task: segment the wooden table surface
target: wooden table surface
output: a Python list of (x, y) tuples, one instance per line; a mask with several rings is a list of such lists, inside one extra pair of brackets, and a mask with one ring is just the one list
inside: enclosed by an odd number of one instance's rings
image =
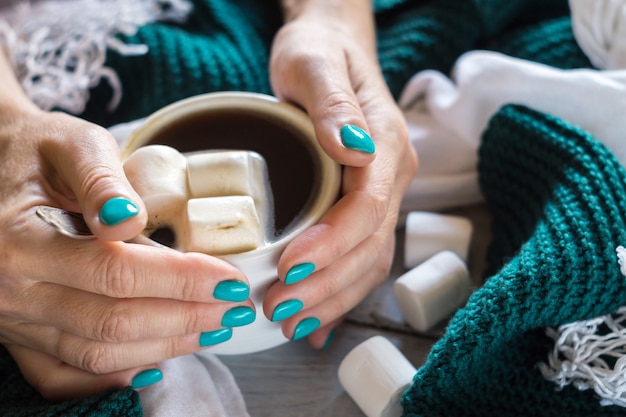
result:
[[(405, 323), (394, 301), (391, 289), (394, 281), (407, 270), (402, 267), (404, 232), (398, 229), (396, 257), (389, 277), (382, 286), (373, 293), (348, 315), (346, 320), (337, 330), (333, 341), (326, 350), (318, 351), (311, 348), (306, 340), (291, 342), (266, 351), (246, 355), (220, 356), (221, 361), (230, 368), (242, 392), (251, 417), (322, 417), (361, 417), (365, 415), (339, 383), (337, 373), (339, 365), (345, 356), (360, 343), (376, 335), (385, 336), (398, 348), (417, 369), (423, 363), (432, 345), (441, 335), (445, 328), (445, 322), (425, 334), (418, 334)], [(467, 263), (474, 285), (480, 285), (484, 266), (485, 252), (490, 236), (488, 214), (483, 206), (474, 206), (446, 212), (445, 214), (461, 215), (471, 220), (473, 225), (473, 234)]]

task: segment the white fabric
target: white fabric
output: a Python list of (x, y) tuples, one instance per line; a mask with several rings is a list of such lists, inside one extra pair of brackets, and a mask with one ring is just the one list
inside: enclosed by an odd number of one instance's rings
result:
[(626, 164), (626, 143), (624, 136), (626, 125), (626, 71), (563, 70), (487, 51), (472, 51), (459, 58), (450, 77), (435, 71), (423, 71), (413, 77), (403, 91), (399, 101), (408, 123), (411, 142), (418, 152), (420, 163), (419, 173), (411, 184), (403, 203), (403, 210), (438, 210), (482, 201), (477, 179), (478, 148), (482, 134), (492, 116), (505, 104), (516, 103), (556, 116), (587, 131), (613, 151), (622, 164)]
[(626, 68), (626, 0), (569, 0), (573, 31), (578, 44), (596, 68), (603, 69), (621, 69)]
[(140, 396), (144, 417), (249, 417), (242, 394), (228, 368), (214, 355), (204, 352), (168, 360), (160, 364), (164, 377), (162, 381), (141, 391)]

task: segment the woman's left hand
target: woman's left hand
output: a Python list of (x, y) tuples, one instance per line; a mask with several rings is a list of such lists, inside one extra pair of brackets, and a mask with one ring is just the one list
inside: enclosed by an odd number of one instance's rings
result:
[(323, 348), (337, 322), (386, 279), (393, 259), (396, 223), (402, 198), (417, 169), (417, 157), (409, 141), (404, 117), (386, 86), (376, 55), (373, 15), (369, 1), (347, 0), (342, 2), (310, 1), (293, 2), (285, 0), (284, 10), (287, 22), (274, 39), (270, 72), (274, 92), (279, 98), (303, 107), (312, 119), (318, 140), (325, 151), (343, 167), (341, 197), (319, 222), (304, 232), (288, 245), (279, 260), (278, 273), (280, 280), (269, 289), (264, 304), (264, 311), (268, 318), (282, 323), (284, 335), (294, 340), (309, 336), (310, 343), (317, 348)]

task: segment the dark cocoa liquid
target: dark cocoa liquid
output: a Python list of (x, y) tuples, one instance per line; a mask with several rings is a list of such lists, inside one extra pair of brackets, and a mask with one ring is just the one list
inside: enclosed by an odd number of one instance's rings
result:
[(161, 144), (171, 146), (184, 153), (212, 149), (256, 151), (266, 160), (275, 209), (275, 226), (277, 236), (294, 221), (305, 207), (314, 193), (315, 179), (320, 173), (315, 171), (316, 164), (305, 138), (292, 126), (279, 119), (240, 110), (225, 109), (219, 111), (213, 110), (209, 113), (197, 113), (180, 120), (157, 133), (148, 144)]

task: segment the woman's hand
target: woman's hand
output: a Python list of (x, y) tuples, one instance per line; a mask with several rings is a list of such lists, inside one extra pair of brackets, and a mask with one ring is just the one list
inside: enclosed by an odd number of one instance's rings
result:
[[(161, 360), (193, 352), (228, 338), (231, 327), (247, 324), (255, 315), (248, 293), (248, 281), (244, 275), (226, 262), (201, 254), (185, 254), (172, 249), (124, 242), (138, 235), (144, 228), (147, 216), (142, 201), (125, 178), (117, 145), (106, 129), (64, 114), (40, 111), (24, 96), (0, 54), (0, 145), (0, 311), (0, 342), (6, 346), (31, 384), (49, 399), (61, 399), (82, 396), (113, 386), (140, 385), (157, 380), (158, 373), (139, 373), (154, 367)], [(97, 240), (77, 240), (61, 235), (34, 213), (38, 205), (53, 206), (82, 213)]]
[(274, 92), (280, 98), (303, 107), (312, 119), (319, 142), (330, 156), (344, 166), (341, 198), (316, 225), (304, 232), (288, 245), (280, 259), (278, 273), (281, 280), (269, 290), (264, 303), (267, 318), (282, 322), (283, 332), (294, 340), (310, 335), (309, 340), (317, 348), (323, 347), (333, 326), (387, 277), (393, 257), (395, 238), (394, 234), (401, 199), (417, 169), (417, 158), (409, 142), (404, 118), (387, 88), (377, 61), (371, 2), (363, 0), (348, 0), (341, 2), (302, 0), (284, 0), (286, 23), (274, 40), (270, 72)]

